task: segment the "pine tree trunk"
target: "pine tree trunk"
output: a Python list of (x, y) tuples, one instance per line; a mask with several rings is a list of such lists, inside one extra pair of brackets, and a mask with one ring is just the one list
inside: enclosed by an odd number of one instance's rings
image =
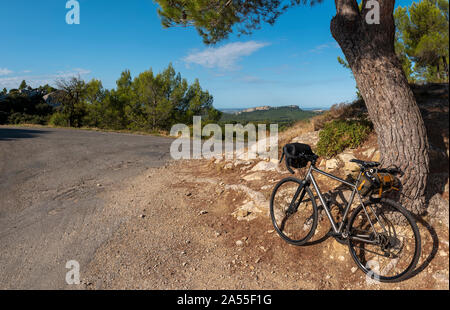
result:
[(437, 71), (437, 81), (440, 82), (441, 82), (440, 69), (439, 60), (438, 60), (436, 65)]
[(445, 75), (446, 73), (447, 83), (449, 80), (449, 73), (447, 61), (445, 56), (443, 56), (442, 59), (443, 60)]
[(336, 0), (337, 15), (333, 19), (331, 23), (331, 31), (346, 57), (368, 110), (369, 116), (374, 125), (374, 129), (377, 135), (383, 166), (396, 165), (405, 173), (401, 178), (403, 194), (400, 198), (400, 202), (408, 209), (417, 214), (421, 214), (426, 210), (425, 193), (429, 169), (428, 142), (424, 123), (414, 96), (394, 50), (394, 41), (395, 29), (393, 16), (394, 0), (379, 1), (380, 5), (380, 24), (368, 24), (365, 17), (368, 11), (364, 9), (366, 1), (363, 2), (363, 9), (360, 13), (355, 0)]

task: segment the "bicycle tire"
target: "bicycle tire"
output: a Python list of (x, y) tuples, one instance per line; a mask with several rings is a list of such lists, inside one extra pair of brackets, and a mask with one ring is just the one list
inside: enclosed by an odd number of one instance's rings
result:
[[(313, 194), (309, 186), (304, 186), (306, 192), (303, 198), (299, 203), (298, 210), (302, 210), (301, 206), (302, 202), (305, 202), (304, 207), (307, 202), (305, 199), (307, 194), (311, 203), (312, 211), (312, 215), (308, 218), (312, 218), (312, 222), (310, 226), (310, 229), (308, 233), (305, 237), (298, 239), (294, 239), (287, 235), (280, 226), (285, 226), (277, 224), (276, 213), (274, 209), (274, 202), (277, 194), (282, 185), (286, 184), (288, 182), (293, 182), (302, 187), (304, 183), (300, 180), (296, 178), (290, 177), (282, 180), (276, 185), (272, 193), (270, 201), (270, 212), (272, 223), (275, 229), (280, 236), (287, 242), (294, 245), (299, 246), (303, 245), (311, 239), (314, 234), (317, 227), (318, 221), (318, 210), (316, 202)], [(302, 225), (306, 225), (305, 223)]]
[[(382, 198), (377, 201), (368, 202), (365, 206), (367, 210), (370, 206), (376, 204), (382, 204), (398, 211), (405, 217), (407, 223), (403, 223), (400, 227), (405, 227), (407, 226), (411, 228), (414, 238), (414, 253), (410, 262), (402, 272), (393, 276), (389, 276), (378, 274), (368, 266), (370, 261), (363, 261), (361, 253), (357, 253), (355, 244), (358, 242), (351, 238), (353, 231), (352, 227), (361, 212), (367, 219), (367, 215), (363, 209), (362, 205), (359, 205), (353, 212), (348, 223), (348, 228), (349, 236), (348, 245), (351, 256), (359, 268), (366, 274), (370, 275), (370, 279), (375, 279), (381, 282), (385, 282), (389, 283), (402, 281), (408, 278), (414, 270), (420, 257), (421, 247), (421, 240), (418, 227), (413, 217), (409, 211), (399, 204), (389, 199)], [(395, 237), (389, 236), (385, 239), (395, 239), (395, 243), (402, 242), (402, 237), (404, 240), (404, 235), (397, 238), (397, 234), (394, 230)], [(390, 266), (391, 269), (396, 267), (397, 262), (394, 262), (394, 267)], [(408, 248), (403, 242), (402, 247)], [(387, 217), (383, 214), (382, 218)], [(364, 250), (366, 254), (368, 250)], [(385, 268), (389, 267), (389, 263)], [(357, 248), (362, 249), (362, 246)], [(392, 241), (388, 241), (389, 244)]]

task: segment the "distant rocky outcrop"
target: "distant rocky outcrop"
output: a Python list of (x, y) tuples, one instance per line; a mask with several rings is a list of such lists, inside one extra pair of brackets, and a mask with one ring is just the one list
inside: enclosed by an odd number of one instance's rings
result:
[(61, 104), (60, 100), (61, 96), (64, 93), (61, 91), (56, 91), (43, 96), (44, 101), (48, 104), (54, 107), (60, 106)]
[(238, 115), (242, 113), (246, 113), (258, 111), (267, 111), (273, 109), (275, 110), (276, 109), (288, 108), (293, 109), (300, 110), (299, 106), (295, 105), (290, 105), (286, 106), (281, 106), (277, 107), (265, 106), (256, 107), (245, 109), (241, 111), (234, 113)]
[(259, 107), (249, 108), (236, 113), (236, 114), (247, 113), (257, 111), (263, 111), (271, 109), (271, 107), (269, 106), (261, 106)]

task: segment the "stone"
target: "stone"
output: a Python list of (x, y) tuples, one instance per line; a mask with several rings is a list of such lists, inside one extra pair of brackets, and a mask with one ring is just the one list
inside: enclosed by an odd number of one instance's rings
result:
[(377, 149), (373, 147), (371, 148), (370, 148), (362, 152), (363, 155), (370, 159), (374, 154), (376, 150)]
[(280, 170), (278, 166), (279, 165), (272, 162), (261, 161), (255, 165), (251, 170), (252, 171), (278, 171)]
[(257, 173), (253, 173), (245, 176), (242, 178), (247, 181), (252, 181), (261, 180), (263, 178), (264, 174), (260, 172), (255, 172)]
[(333, 158), (328, 160), (327, 160), (325, 165), (327, 170), (332, 170), (337, 169), (338, 165), (338, 163), (339, 163), (337, 159)]
[(250, 201), (245, 203), (233, 212), (232, 214), (236, 219), (240, 221), (243, 220), (250, 221), (256, 218), (258, 213), (262, 212), (261, 211), (255, 204), (253, 201)]
[(238, 240), (235, 242), (237, 246), (242, 247), (244, 244), (245, 243), (241, 240)]
[(247, 210), (241, 209), (236, 210), (233, 214), (235, 216), (239, 218), (239, 217), (242, 218), (246, 217), (251, 214), (251, 212)]
[(356, 158), (355, 157), (352, 153), (345, 152), (347, 153), (342, 153), (338, 155), (338, 156), (342, 162), (343, 160), (344, 166), (344, 170), (347, 172), (352, 172), (357, 171), (359, 170), (359, 166), (355, 163), (349, 161)]
[(223, 168), (224, 169), (226, 170), (234, 168), (233, 167), (233, 163), (228, 163), (224, 165)]
[(233, 165), (236, 167), (237, 166), (247, 166), (252, 164), (252, 161), (248, 160), (246, 161), (238, 159), (236, 160), (235, 160)]

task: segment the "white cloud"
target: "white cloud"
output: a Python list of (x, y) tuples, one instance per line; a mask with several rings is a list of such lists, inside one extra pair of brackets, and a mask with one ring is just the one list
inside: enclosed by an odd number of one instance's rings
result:
[(323, 50), (333, 48), (339, 48), (339, 45), (335, 42), (329, 42), (331, 43), (327, 43), (319, 45), (308, 51), (311, 53), (321, 53)]
[(51, 85), (54, 84), (56, 80), (77, 76), (81, 76), (87, 75), (92, 72), (89, 70), (78, 68), (67, 71), (58, 71), (57, 73), (42, 75), (21, 75), (4, 77), (0, 78), (0, 89), (5, 88), (11, 89), (12, 88), (17, 88), (20, 84), (22, 80), (26, 80), (27, 84), (33, 87), (36, 87), (47, 84)]
[(220, 47), (211, 47), (199, 52), (194, 52), (183, 58), (186, 64), (197, 64), (209, 68), (218, 68), (226, 70), (233, 70), (237, 68), (237, 63), (242, 57), (251, 55), (258, 50), (270, 44), (269, 43), (252, 41), (240, 42), (230, 43)]
[(7, 75), (12, 73), (14, 72), (6, 68), (0, 68), (0, 76)]

